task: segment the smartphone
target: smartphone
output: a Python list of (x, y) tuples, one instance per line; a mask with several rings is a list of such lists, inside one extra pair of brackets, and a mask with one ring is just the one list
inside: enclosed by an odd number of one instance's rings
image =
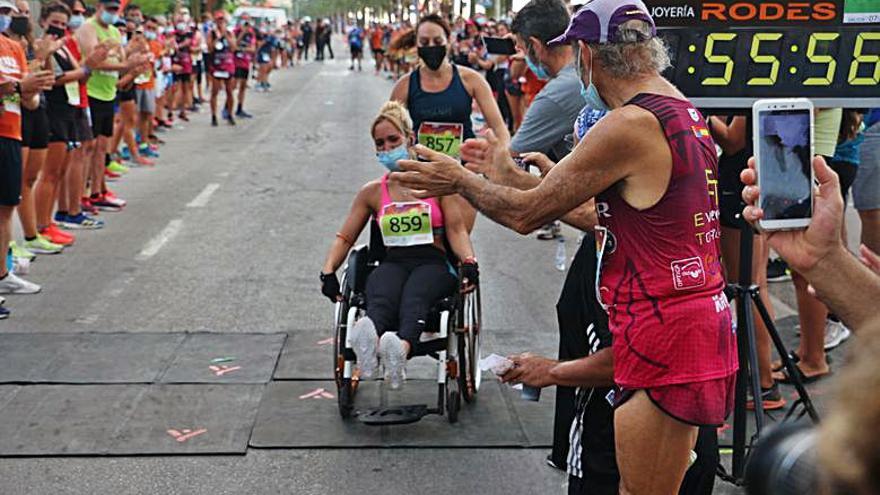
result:
[(757, 101), (753, 106), (753, 137), (757, 183), (760, 189), (759, 206), (764, 212), (764, 218), (759, 221), (758, 228), (765, 231), (802, 229), (808, 227), (812, 216), (813, 204), (814, 178), (812, 164), (814, 152), (814, 108), (811, 100), (799, 98), (795, 99), (770, 99)]
[(495, 55), (512, 55), (516, 54), (516, 48), (513, 40), (509, 38), (487, 37), (484, 36), (482, 39), (488, 53)]

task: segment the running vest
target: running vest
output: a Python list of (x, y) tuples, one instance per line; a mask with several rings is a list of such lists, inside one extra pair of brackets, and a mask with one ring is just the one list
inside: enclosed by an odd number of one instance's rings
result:
[[(113, 101), (116, 97), (119, 75), (117, 71), (94, 70), (88, 80), (87, 85), (88, 96), (106, 102)], [(102, 27), (94, 17), (86, 21), (94, 26), (99, 44), (109, 39), (115, 42), (115, 46), (111, 50), (111, 54), (106, 61), (120, 63), (122, 59), (117, 52), (122, 50), (121, 45), (121, 34), (115, 26)]]
[(422, 123), (427, 122), (458, 124), (463, 125), (463, 139), (474, 138), (471, 121), (472, 105), (472, 98), (466, 89), (462, 81), (457, 67), (452, 64), (453, 74), (452, 80), (447, 88), (440, 92), (433, 93), (424, 91), (421, 86), (420, 79), (420, 70), (416, 69), (411, 73), (408, 87), (407, 106), (413, 121), (413, 129), (418, 132)]
[(728, 376), (737, 369), (736, 338), (732, 328), (730, 308), (723, 291), (725, 284), (720, 257), (719, 193), (716, 148), (701, 114), (687, 101), (655, 94), (640, 94), (627, 103), (650, 111), (658, 120), (669, 144), (673, 164), (666, 192), (655, 206), (640, 211), (629, 205), (620, 195), (616, 184), (599, 194), (596, 201), (600, 225), (606, 229), (598, 296), (607, 309), (612, 332), (616, 383), (623, 388), (637, 389), (704, 381)]

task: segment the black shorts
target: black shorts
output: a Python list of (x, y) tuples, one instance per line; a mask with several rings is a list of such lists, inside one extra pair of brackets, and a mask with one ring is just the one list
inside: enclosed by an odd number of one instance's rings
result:
[(91, 123), (88, 109), (80, 108), (76, 108), (74, 113), (75, 131), (75, 141), (81, 143), (93, 140), (94, 139), (94, 135), (92, 131)]
[(132, 85), (131, 89), (119, 90), (118, 93), (120, 102), (133, 101), (136, 99), (135, 87)]
[(242, 79), (247, 80), (249, 76), (249, 69), (243, 68), (236, 68), (234, 72), (234, 78), (237, 79)]
[(361, 46), (351, 45), (350, 46), (350, 50), (352, 57), (357, 57), (361, 56), (363, 52), (363, 48)]
[(46, 149), (48, 144), (49, 124), (46, 108), (42, 106), (33, 111), (23, 108), (21, 116), (22, 124), (22, 137), (21, 146), (33, 149)]
[(189, 73), (175, 73), (177, 74), (173, 74), (173, 81), (176, 83), (189, 83), (191, 80), (191, 76), (193, 76)]
[(17, 206), (20, 202), (22, 178), (22, 144), (20, 141), (11, 139), (4, 137), (0, 137), (0, 205), (5, 206)]
[(91, 118), (91, 126), (92, 132), (95, 138), (101, 136), (112, 137), (114, 126), (114, 101), (105, 101), (89, 97), (89, 102)]
[(850, 189), (855, 180), (858, 170), (858, 166), (850, 162), (838, 161), (829, 162), (831, 168), (837, 173), (839, 177), (841, 193), (843, 197), (845, 207), (847, 201)]
[(72, 116), (49, 115), (49, 142), (56, 142), (69, 143), (78, 141), (76, 130), (76, 122)]
[(747, 167), (748, 153), (742, 151), (733, 155), (723, 155), (719, 160), (718, 183), (719, 197), (720, 222), (723, 227), (737, 229), (748, 226), (741, 214), (746, 205), (742, 199), (742, 192), (744, 185), (740, 180), (740, 172)]
[(385, 53), (385, 50), (381, 48), (371, 48), (372, 53), (375, 55), (375, 54), (382, 55)]

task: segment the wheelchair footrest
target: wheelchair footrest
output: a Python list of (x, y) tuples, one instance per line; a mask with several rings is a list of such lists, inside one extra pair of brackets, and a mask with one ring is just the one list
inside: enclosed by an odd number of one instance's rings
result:
[(377, 426), (390, 425), (399, 425), (415, 423), (422, 419), (426, 414), (431, 414), (427, 405), (422, 404), (418, 405), (410, 405), (394, 406), (372, 409), (360, 412), (358, 416), (358, 420), (367, 425)]

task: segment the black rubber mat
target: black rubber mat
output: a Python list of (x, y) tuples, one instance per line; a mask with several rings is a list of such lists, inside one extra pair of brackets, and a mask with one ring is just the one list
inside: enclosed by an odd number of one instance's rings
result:
[(3, 335), (0, 339), (0, 383), (153, 383), (169, 365), (176, 350), (187, 336), (182, 334), (30, 334), (12, 333)]
[[(554, 394), (552, 390), (546, 390), (539, 403), (528, 403), (519, 398), (519, 392), (495, 381), (485, 381), (475, 404), (463, 404), (458, 423), (450, 424), (445, 416), (428, 415), (415, 424), (379, 427), (363, 425), (355, 418), (343, 420), (338, 412), (334, 382), (310, 381), (270, 382), (264, 395), (250, 444), (254, 447), (299, 448), (329, 447), (333, 448), (356, 447), (534, 447), (550, 445)], [(381, 382), (364, 382), (359, 388), (354, 408), (364, 410), (385, 405), (408, 405), (422, 403), (435, 408), (437, 397), (437, 385), (434, 381), (409, 380), (401, 391), (386, 390)]]
[(60, 383), (65, 384), (136, 383), (267, 383), (270, 379), (287, 334), (150, 333), (123, 333), (33, 334), (9, 333), (0, 337), (0, 383)]
[(175, 354), (174, 361), (158, 381), (164, 383), (267, 383), (271, 378), (286, 338), (286, 334), (234, 334), (190, 333)]
[(0, 424), (0, 455), (5, 456), (183, 454), (244, 454), (258, 408), (263, 385), (204, 385), (62, 385), (0, 386), (0, 405), (4, 419)]

